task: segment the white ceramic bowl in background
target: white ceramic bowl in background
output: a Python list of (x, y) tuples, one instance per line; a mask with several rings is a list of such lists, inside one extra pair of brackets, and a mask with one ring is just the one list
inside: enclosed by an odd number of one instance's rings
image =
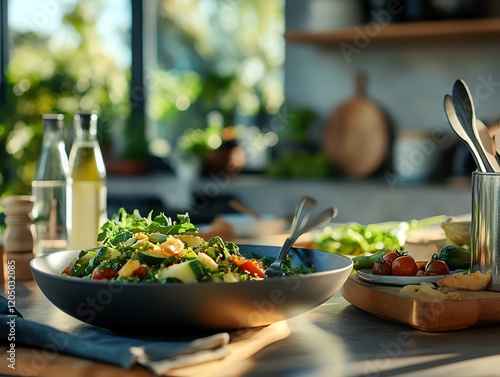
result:
[(284, 218), (269, 214), (263, 214), (260, 218), (256, 218), (250, 215), (241, 213), (231, 213), (229, 214), (221, 214), (217, 216), (217, 220), (221, 221), (231, 226), (235, 236), (239, 238), (252, 238), (282, 233), (286, 231), (287, 222)]

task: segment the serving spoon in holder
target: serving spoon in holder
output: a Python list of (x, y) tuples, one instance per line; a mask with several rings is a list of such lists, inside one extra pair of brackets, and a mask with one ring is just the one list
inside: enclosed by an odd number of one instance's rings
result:
[(452, 90), (452, 101), (454, 110), (459, 122), (467, 135), (468, 135), (476, 150), (480, 161), (475, 161), (481, 164), (480, 170), (484, 172), (498, 172), (500, 168), (494, 156), (488, 152), (490, 140), (486, 147), (484, 140), (482, 139), (479, 130), (483, 127), (481, 122), (478, 127), (472, 96), (468, 87), (463, 80), (456, 80)]
[(486, 170), (482, 159), (476, 146), (476, 145), (459, 120), (454, 107), (452, 97), (449, 95), (445, 95), (444, 103), (445, 107), (446, 114), (451, 127), (460, 139), (461, 139), (465, 142), (469, 149), (479, 170), (480, 171), (485, 172)]

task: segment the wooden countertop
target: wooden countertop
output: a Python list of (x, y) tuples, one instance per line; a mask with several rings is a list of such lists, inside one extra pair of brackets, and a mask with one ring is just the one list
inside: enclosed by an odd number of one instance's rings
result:
[[(260, 376), (264, 375), (283, 376), (422, 376), (465, 375), (492, 376), (500, 362), (500, 356), (497, 351), (500, 347), (500, 327), (493, 326), (439, 333), (424, 332), (373, 316), (349, 304), (339, 293), (318, 308), (287, 321), (291, 332), (288, 337), (266, 347), (256, 354), (240, 361), (237, 369), (228, 369), (220, 376)], [(31, 376), (102, 376), (139, 377), (152, 375), (145, 369), (138, 366), (129, 370), (63, 355), (54, 355), (46, 350), (18, 349), (18, 362), (16, 371), (8, 369), (5, 356), (0, 364), (0, 374), (22, 375), (29, 369)], [(67, 330), (82, 324), (56, 308), (43, 296), (34, 282), (18, 283), (16, 289), (16, 305), (25, 318), (47, 324), (62, 330)]]

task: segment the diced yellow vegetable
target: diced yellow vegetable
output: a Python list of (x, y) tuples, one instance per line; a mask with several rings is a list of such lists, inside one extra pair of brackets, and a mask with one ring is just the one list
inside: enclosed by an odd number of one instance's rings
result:
[(147, 235), (142, 233), (137, 233), (136, 235), (135, 233), (135, 238), (137, 238), (137, 242), (140, 243), (147, 242), (149, 239)]
[(137, 260), (135, 260), (129, 259), (118, 272), (119, 277), (128, 277), (132, 276), (132, 273), (140, 267), (140, 262)]

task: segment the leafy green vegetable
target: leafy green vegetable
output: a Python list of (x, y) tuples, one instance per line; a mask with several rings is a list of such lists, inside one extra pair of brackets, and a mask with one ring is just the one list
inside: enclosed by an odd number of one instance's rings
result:
[(292, 265), (292, 258), (288, 253), (283, 260), (282, 269), (285, 275), (309, 274), (316, 272), (317, 268), (315, 265), (310, 266), (312, 267), (307, 267), (303, 265), (302, 264), (294, 267)]
[(448, 217), (447, 216), (436, 216), (423, 219), (397, 222), (396, 221), (379, 223), (364, 225), (353, 222), (343, 225), (325, 227), (322, 231), (318, 233), (313, 241), (318, 249), (331, 252), (347, 255), (360, 255), (382, 251), (391, 251), (395, 249), (401, 250), (404, 246), (407, 235), (410, 231), (429, 226), (443, 223)]
[(188, 214), (177, 214), (178, 222), (173, 221), (162, 213), (159, 214), (152, 220), (152, 210), (147, 217), (142, 217), (136, 209), (132, 214), (127, 213), (124, 208), (120, 208), (117, 213), (112, 216), (102, 227), (97, 240), (111, 247), (115, 247), (128, 240), (136, 233), (140, 232), (149, 234), (158, 232), (166, 235), (179, 234), (195, 234), (198, 230), (190, 221)]
[[(292, 264), (292, 256), (288, 253), (284, 258), (282, 264), (282, 269), (285, 275), (289, 275), (308, 274), (313, 273), (317, 271), (317, 267), (313, 264), (310, 268), (301, 264), (294, 267)], [(267, 268), (274, 262), (275, 258), (265, 257), (260, 257), (257, 255), (253, 255), (254, 258), (260, 259), (263, 263), (263, 265)]]
[[(213, 236), (209, 241), (208, 246), (214, 248), (216, 252), (216, 253), (221, 254), (222, 252), (222, 259), (229, 259), (233, 253), (234, 254), (239, 253), (239, 249), (238, 247), (234, 248), (235, 243), (230, 243), (230, 244), (223, 241), (221, 237), (217, 236)], [(229, 244), (230, 248), (228, 246)]]

